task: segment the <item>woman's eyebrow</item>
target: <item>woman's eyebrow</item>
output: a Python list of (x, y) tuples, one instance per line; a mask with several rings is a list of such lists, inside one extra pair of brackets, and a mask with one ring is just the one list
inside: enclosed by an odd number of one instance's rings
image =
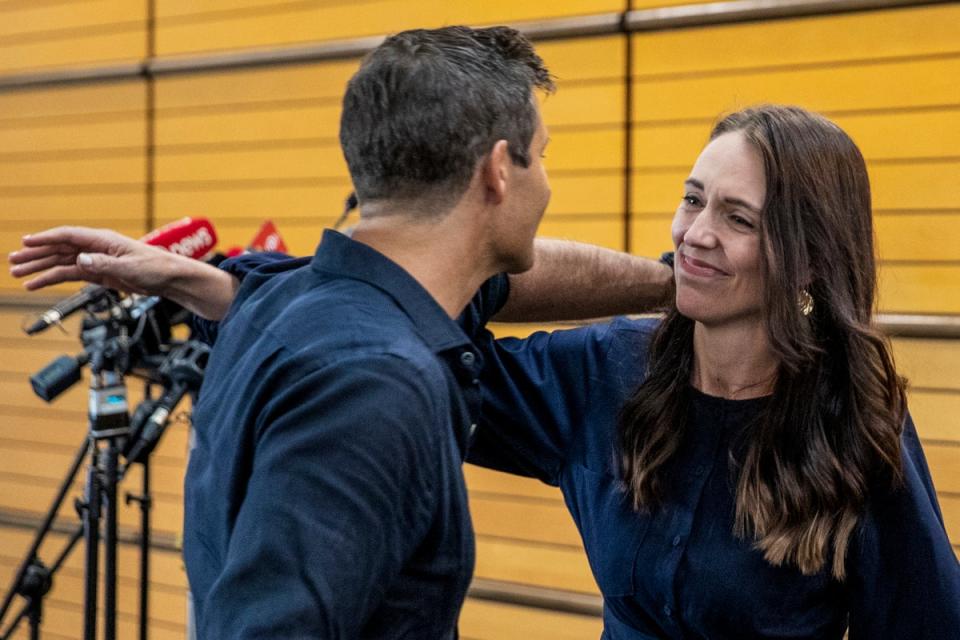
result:
[[(740, 198), (732, 197), (727, 197), (723, 199), (724, 203), (741, 207), (758, 215), (760, 215), (762, 211), (761, 207), (752, 204)], [(696, 178), (690, 177), (685, 180), (684, 185), (692, 187), (702, 191), (705, 190), (704, 184)]]

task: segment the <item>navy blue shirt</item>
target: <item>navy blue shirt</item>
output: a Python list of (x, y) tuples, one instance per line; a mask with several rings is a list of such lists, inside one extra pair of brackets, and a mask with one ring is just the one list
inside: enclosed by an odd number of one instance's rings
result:
[(690, 388), (690, 433), (669, 473), (667, 503), (649, 515), (634, 512), (618, 477), (614, 448), (618, 412), (646, 371), (647, 348), (655, 323), (621, 319), (609, 324), (496, 341), (487, 331), (476, 334), (475, 343), (485, 357), (483, 417), (470, 450), (469, 461), (505, 471), (533, 476), (560, 487), (582, 537), (591, 567), (604, 598), (604, 639), (621, 640), (660, 638), (745, 639), (762, 638), (841, 639), (849, 623), (849, 640), (960, 639), (960, 568), (947, 537), (925, 459), (912, 422), (908, 418), (901, 442), (906, 484), (896, 491), (875, 491), (848, 551), (846, 582), (838, 583), (826, 571), (806, 577), (792, 567), (772, 567), (749, 542), (733, 535), (734, 494), (729, 461), (736, 434), (761, 410), (765, 399), (733, 401), (707, 396)]
[[(188, 468), (185, 491), (184, 558), (195, 601), (199, 638), (455, 638), (456, 621), (473, 570), (474, 544), (461, 465), (481, 400), (477, 378), (482, 363), (464, 332), (414, 279), (378, 252), (334, 232), (327, 232), (313, 259), (244, 258), (224, 264), (228, 270), (245, 277), (228, 314), (220, 326), (194, 416), (196, 440)], [(483, 306), (485, 300), (503, 300), (506, 278), (491, 280), (466, 311), (461, 323), (472, 331), (497, 309)]]

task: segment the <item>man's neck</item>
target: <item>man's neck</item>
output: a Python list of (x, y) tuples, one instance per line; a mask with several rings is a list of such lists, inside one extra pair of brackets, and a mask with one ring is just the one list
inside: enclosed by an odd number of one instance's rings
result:
[(754, 321), (709, 327), (698, 322), (695, 327), (694, 338), (694, 364), (691, 383), (706, 394), (732, 399), (744, 399), (765, 396), (772, 392), (778, 368), (777, 360), (770, 348), (768, 337), (761, 321)]
[(455, 212), (438, 219), (434, 218), (418, 220), (416, 213), (399, 212), (362, 218), (352, 234), (352, 239), (370, 246), (406, 270), (438, 303), (451, 318), (458, 317), (483, 282), (501, 270), (482, 254), (483, 244), (473, 231), (474, 226), (458, 219)]

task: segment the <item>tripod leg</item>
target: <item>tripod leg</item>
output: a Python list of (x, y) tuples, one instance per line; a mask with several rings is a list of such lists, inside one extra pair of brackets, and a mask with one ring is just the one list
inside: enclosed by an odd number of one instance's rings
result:
[(98, 466), (99, 448), (95, 442), (92, 448), (93, 458), (91, 462), (87, 477), (85, 517), (84, 522), (84, 534), (86, 549), (85, 559), (84, 628), (84, 640), (96, 640), (96, 628), (98, 589), (99, 549), (100, 537), (99, 528), (101, 512), (101, 484)]
[(116, 598), (117, 576), (117, 554), (118, 506), (117, 502), (118, 464), (120, 450), (117, 438), (109, 438), (105, 452), (103, 471), (104, 476), (102, 486), (104, 494), (105, 520), (104, 577), (104, 601), (105, 617), (104, 632), (105, 640), (116, 640), (116, 622), (117, 602)]

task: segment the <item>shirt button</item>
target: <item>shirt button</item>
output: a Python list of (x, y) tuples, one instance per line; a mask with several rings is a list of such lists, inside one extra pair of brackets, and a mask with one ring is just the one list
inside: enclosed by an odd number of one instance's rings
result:
[(705, 470), (705, 468), (701, 465), (699, 465), (695, 467), (694, 471), (695, 475), (699, 476), (703, 474)]
[(471, 367), (475, 363), (476, 357), (474, 353), (470, 351), (466, 351), (461, 354), (460, 359), (461, 364), (466, 367)]
[(472, 423), (469, 427), (469, 436), (472, 438), (477, 428), (477, 424), (476, 423)]
[(672, 546), (674, 547), (678, 547), (680, 545), (681, 541), (681, 536), (678, 535), (673, 538), (672, 542)]
[(670, 606), (668, 605), (664, 605), (663, 609), (663, 613), (668, 617), (672, 617), (672, 610)]

